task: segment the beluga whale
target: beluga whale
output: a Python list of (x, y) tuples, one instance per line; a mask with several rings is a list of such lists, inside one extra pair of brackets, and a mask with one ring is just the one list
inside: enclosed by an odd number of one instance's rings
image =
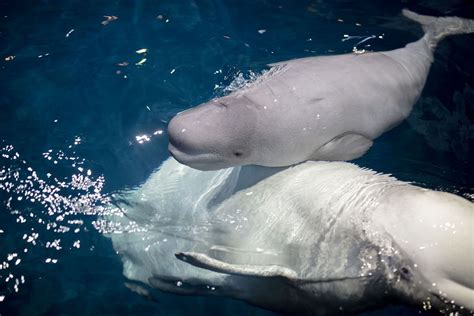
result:
[(135, 291), (149, 297), (153, 289), (184, 295), (208, 295), (230, 297), (287, 315), (348, 315), (391, 304), (400, 304), (441, 311), (447, 315), (471, 315), (474, 310), (474, 203), (453, 194), (425, 189), (347, 162), (308, 161), (269, 176), (253, 185), (235, 192), (236, 181), (243, 168), (238, 167), (211, 171), (199, 171), (181, 164), (170, 157), (140, 188), (131, 190), (115, 200), (113, 216), (107, 218), (113, 229), (108, 235), (122, 260), (124, 277), (136, 282)]
[(300, 58), (271, 64), (269, 70), (248, 86), (229, 94), (177, 114), (170, 122), (168, 128), (170, 154), (180, 162), (196, 169), (209, 170), (244, 165), (254, 165), (272, 167), (284, 167), (310, 160), (347, 161), (360, 157), (369, 150), (375, 139), (401, 122), (408, 116), (423, 90), (433, 59), (433, 53), (438, 43), (447, 36), (474, 32), (474, 21), (456, 17), (434, 17), (421, 15), (404, 9), (403, 16), (422, 24), (424, 36), (402, 48), (389, 51)]

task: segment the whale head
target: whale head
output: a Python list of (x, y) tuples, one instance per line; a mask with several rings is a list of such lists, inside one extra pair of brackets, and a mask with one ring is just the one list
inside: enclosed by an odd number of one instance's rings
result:
[(178, 113), (170, 122), (168, 126), (169, 144), (168, 148), (171, 155), (181, 163), (200, 170), (214, 170), (236, 166), (252, 164), (255, 159), (254, 155), (256, 151), (254, 149), (253, 136), (256, 124), (256, 120), (252, 102), (243, 98), (229, 96), (215, 99), (191, 109)]

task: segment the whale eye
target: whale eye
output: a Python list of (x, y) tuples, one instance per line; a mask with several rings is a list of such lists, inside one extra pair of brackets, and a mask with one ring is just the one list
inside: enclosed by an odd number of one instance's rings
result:
[(228, 105), (225, 103), (221, 101), (220, 101), (216, 103), (218, 104), (217, 105), (221, 107), (222, 108), (228, 108)]
[(403, 267), (400, 269), (401, 273), (401, 277), (406, 280), (408, 280), (412, 277), (410, 275), (410, 271), (407, 267)]
[(234, 154), (234, 156), (238, 157), (242, 156), (243, 153), (240, 151), (235, 151)]

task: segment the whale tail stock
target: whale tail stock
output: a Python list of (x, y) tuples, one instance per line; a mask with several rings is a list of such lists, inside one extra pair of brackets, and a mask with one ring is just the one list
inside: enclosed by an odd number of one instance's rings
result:
[(422, 15), (418, 14), (407, 9), (403, 9), (402, 14), (409, 19), (420, 23), (426, 35), (425, 35), (429, 43), (432, 48), (436, 47), (437, 43), (446, 37), (451, 35), (460, 34), (474, 33), (474, 20), (456, 17), (437, 17)]

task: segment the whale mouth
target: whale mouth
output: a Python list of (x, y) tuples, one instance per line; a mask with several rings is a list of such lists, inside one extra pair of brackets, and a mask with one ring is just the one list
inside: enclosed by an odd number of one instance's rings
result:
[(168, 150), (171, 156), (179, 162), (192, 168), (204, 171), (215, 170), (220, 169), (227, 168), (230, 166), (216, 156), (218, 155), (211, 153), (198, 153), (196, 152), (188, 153), (180, 149), (174, 145), (170, 142), (168, 146)]

